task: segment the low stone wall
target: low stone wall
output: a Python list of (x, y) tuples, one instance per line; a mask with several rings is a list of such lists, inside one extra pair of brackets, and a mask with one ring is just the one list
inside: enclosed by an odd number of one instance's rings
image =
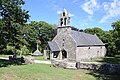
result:
[(120, 74), (120, 64), (108, 64), (102, 63), (104, 64), (99, 63), (101, 64), (97, 63), (87, 63), (81, 62), (77, 62), (76, 65), (77, 69), (82, 69), (93, 70), (98, 71), (102, 73), (109, 74)]
[(53, 59), (52, 58), (51, 63), (54, 67), (66, 68), (71, 69), (84, 69), (98, 71), (102, 73), (109, 74), (120, 74), (120, 64), (111, 64), (103, 63), (89, 62), (69, 62), (66, 60), (57, 60)]
[(73, 69), (77, 69), (76, 66), (76, 62), (69, 62), (66, 60), (57, 60), (53, 59), (52, 58), (51, 63), (54, 67), (66, 68)]
[(53, 59), (52, 58), (51, 63), (54, 67), (66, 68), (67, 62), (66, 60), (57, 60)]

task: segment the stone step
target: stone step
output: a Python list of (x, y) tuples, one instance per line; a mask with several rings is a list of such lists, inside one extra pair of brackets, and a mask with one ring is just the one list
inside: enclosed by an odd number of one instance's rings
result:
[(66, 66), (66, 68), (71, 69), (78, 69), (76, 67), (76, 63), (74, 63), (68, 62)]

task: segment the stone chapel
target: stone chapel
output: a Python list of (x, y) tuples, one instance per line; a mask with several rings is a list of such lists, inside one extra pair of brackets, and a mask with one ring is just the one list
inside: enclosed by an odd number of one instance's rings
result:
[(82, 60), (95, 58), (104, 57), (106, 53), (106, 51), (105, 44), (96, 36), (98, 35), (93, 35), (86, 33), (78, 31), (72, 30), (71, 26), (70, 25), (70, 15), (65, 8), (61, 14), (60, 13), (59, 22), (59, 26), (57, 28), (57, 34), (51, 42), (48, 42), (49, 49), (51, 50), (50, 56), (52, 56), (49, 58), (53, 59), (52, 58), (60, 60), (64, 60), (65, 59), (69, 61), (82, 61)]

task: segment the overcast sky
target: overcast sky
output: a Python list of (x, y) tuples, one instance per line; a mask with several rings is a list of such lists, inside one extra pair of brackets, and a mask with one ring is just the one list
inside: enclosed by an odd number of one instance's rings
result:
[(24, 9), (29, 10), (30, 17), (30, 21), (45, 21), (51, 24), (58, 24), (58, 20), (59, 14), (64, 8), (71, 14), (71, 26), (74, 26), (80, 29), (90, 28), (95, 27), (99, 27), (103, 29), (104, 30), (110, 30), (112, 29), (111, 24), (113, 22), (119, 19), (120, 19), (120, 0), (25, 0), (26, 4), (23, 7)]

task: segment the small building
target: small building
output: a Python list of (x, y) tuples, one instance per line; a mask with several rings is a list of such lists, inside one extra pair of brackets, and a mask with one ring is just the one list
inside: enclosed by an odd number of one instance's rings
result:
[(48, 42), (49, 47), (51, 51), (51, 58), (58, 59), (62, 60), (65, 59), (69, 61), (77, 61), (75, 62), (87, 59), (89, 59), (103, 57), (105, 56), (106, 52), (105, 44), (96, 36), (98, 35), (93, 35), (86, 33), (78, 31), (72, 30), (71, 26), (70, 25), (70, 16), (68, 12), (67, 12), (65, 8), (62, 13), (60, 15), (59, 21), (59, 25), (57, 29), (57, 34), (51, 42)]
[(37, 50), (30, 55), (35, 56), (42, 56), (43, 54), (39, 51), (38, 46), (38, 41), (37, 44)]

